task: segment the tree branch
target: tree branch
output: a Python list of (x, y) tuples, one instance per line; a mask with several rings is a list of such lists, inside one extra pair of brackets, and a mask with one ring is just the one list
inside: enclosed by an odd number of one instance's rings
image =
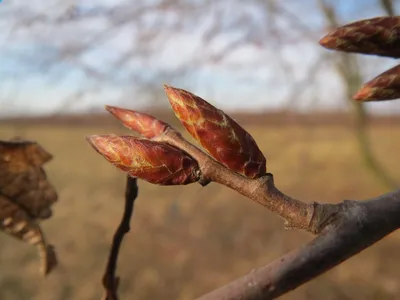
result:
[(103, 277), (103, 281), (104, 293), (103, 300), (118, 300), (117, 290), (119, 282), (119, 278), (115, 276), (116, 269), (118, 256), (120, 248), (124, 235), (129, 232), (130, 228), (130, 221), (133, 211), (134, 206), (134, 202), (137, 197), (138, 193), (137, 179), (127, 176), (126, 188), (125, 193), (125, 206), (123, 216), (121, 222), (114, 235), (112, 245), (110, 252), (106, 269)]
[(400, 190), (366, 201), (345, 201), (339, 205), (340, 209), (333, 217), (330, 225), (325, 228), (321, 234), (309, 243), (301, 248), (288, 253), (265, 266), (254, 270), (248, 274), (216, 290), (197, 299), (198, 300), (212, 300), (216, 299), (233, 300), (244, 300), (273, 299), (280, 296), (325, 272), (380, 240), (387, 235), (400, 227)]

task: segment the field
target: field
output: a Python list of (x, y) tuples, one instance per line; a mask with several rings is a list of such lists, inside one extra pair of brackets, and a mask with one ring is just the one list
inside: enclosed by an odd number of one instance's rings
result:
[[(121, 299), (192, 299), (247, 273), (252, 269), (265, 264), (313, 238), (310, 234), (297, 231), (285, 231), (281, 220), (270, 212), (227, 188), (213, 183), (203, 188), (196, 184), (183, 187), (161, 187), (139, 181), (139, 192), (131, 227), (121, 250), (118, 273), (121, 277)], [(55, 204), (53, 217), (42, 224), (48, 238), (55, 246), (60, 260), (60, 266), (45, 280), (38, 275), (38, 258), (35, 248), (21, 243), (4, 234), (0, 234), (0, 300), (67, 300), (72, 299), (99, 300), (102, 294), (101, 279), (113, 233), (122, 214), (125, 176), (93, 151), (84, 139), (84, 135), (106, 133), (128, 133), (118, 124), (91, 125), (37, 124), (1, 123), (0, 136), (5, 139), (18, 135), (36, 140), (56, 157), (45, 167), (49, 178), (59, 192), (59, 201)], [(306, 201), (337, 202), (347, 199), (367, 199), (388, 191), (364, 166), (359, 154), (351, 126), (344, 124), (302, 124), (258, 125), (253, 122), (243, 126), (251, 133), (262, 149), (267, 158), (268, 171), (274, 174), (277, 187), (291, 196)], [(400, 268), (400, 233), (397, 232), (315, 280), (280, 298), (283, 299), (367, 299), (397, 299), (400, 292), (399, 272)], [(391, 175), (400, 181), (400, 162), (398, 158), (400, 147), (400, 124), (386, 124), (373, 125), (369, 130), (374, 152)]]

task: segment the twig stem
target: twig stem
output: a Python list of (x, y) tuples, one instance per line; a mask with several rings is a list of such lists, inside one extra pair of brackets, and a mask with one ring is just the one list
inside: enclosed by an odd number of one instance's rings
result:
[(132, 216), (133, 212), (135, 199), (137, 198), (138, 192), (137, 179), (127, 176), (126, 186), (125, 193), (125, 206), (123, 215), (120, 224), (117, 229), (114, 235), (112, 244), (106, 268), (102, 281), (104, 289), (104, 293), (103, 300), (118, 300), (117, 290), (119, 282), (119, 278), (115, 276), (117, 264), (118, 257), (121, 244), (123, 240), (124, 235), (130, 231), (130, 220)]

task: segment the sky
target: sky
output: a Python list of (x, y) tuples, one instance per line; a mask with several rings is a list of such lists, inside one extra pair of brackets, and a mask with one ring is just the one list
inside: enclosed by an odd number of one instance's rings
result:
[[(346, 107), (343, 86), (332, 64), (327, 61), (320, 63), (319, 71), (313, 76), (310, 70), (330, 52), (318, 45), (318, 40), (325, 32), (324, 22), (315, 0), (286, 1), (279, 5), (277, 13), (273, 14), (271, 7), (261, 7), (253, 1), (223, 0), (208, 3), (198, 0), (178, 0), (179, 4), (159, 6), (160, 0), (100, 1), (32, 0), (27, 7), (25, 0), (4, 0), (0, 4), (0, 116), (43, 115), (65, 113), (77, 113), (102, 110), (105, 104), (124, 106), (133, 109), (144, 109), (155, 104), (168, 105), (162, 90), (162, 83), (190, 90), (220, 108), (226, 110), (270, 111), (288, 108), (304, 111), (315, 109), (340, 109)], [(374, 0), (332, 1), (340, 20), (345, 23), (384, 14)], [(364, 78), (369, 80), (395, 64), (395, 60), (373, 57), (364, 57), (361, 62)], [(367, 104), (371, 112), (397, 112), (395, 102)], [(232, 51), (224, 51), (230, 44)], [(395, 9), (400, 12), (399, 2)]]

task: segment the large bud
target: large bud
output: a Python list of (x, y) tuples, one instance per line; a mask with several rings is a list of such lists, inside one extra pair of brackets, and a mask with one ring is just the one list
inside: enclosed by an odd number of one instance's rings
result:
[(169, 86), (165, 86), (166, 93), (176, 116), (190, 133), (202, 146), (206, 150), (217, 160), (229, 168), (250, 178), (254, 178), (262, 176), (266, 171), (266, 159), (258, 147), (251, 135), (247, 132), (236, 122), (221, 110), (216, 108), (206, 101), (199, 97), (185, 90), (174, 88)]
[(328, 34), (319, 41), (321, 45), (329, 49), (341, 51), (391, 57), (396, 58), (400, 58), (400, 16), (394, 16), (392, 17), (378, 17), (354, 22), (340, 27)]

